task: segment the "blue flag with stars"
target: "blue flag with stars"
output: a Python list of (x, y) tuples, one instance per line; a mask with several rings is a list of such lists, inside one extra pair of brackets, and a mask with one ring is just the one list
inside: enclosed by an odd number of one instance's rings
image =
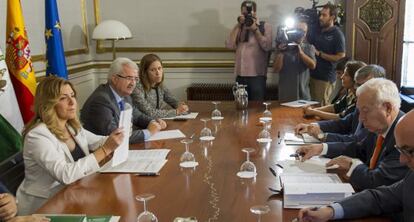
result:
[(63, 78), (67, 79), (67, 70), (62, 39), (61, 31), (61, 27), (59, 19), (58, 10), (56, 0), (45, 0), (45, 29), (46, 51), (46, 75), (54, 75)]

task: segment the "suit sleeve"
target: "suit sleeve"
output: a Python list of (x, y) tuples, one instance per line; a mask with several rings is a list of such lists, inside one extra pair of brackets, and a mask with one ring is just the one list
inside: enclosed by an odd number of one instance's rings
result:
[(342, 118), (337, 120), (333, 120), (319, 121), (318, 124), (320, 128), (323, 132), (333, 133), (340, 134), (350, 134), (352, 131), (352, 124), (355, 113), (354, 111), (353, 113), (349, 114)]
[(9, 191), (4, 184), (0, 181), (0, 194), (3, 193), (9, 193)]
[(403, 178), (407, 172), (408, 168), (399, 162), (399, 153), (396, 149), (392, 148), (393, 149), (384, 154), (376, 168), (370, 170), (367, 164), (361, 164), (356, 167), (352, 173), (350, 178), (350, 182), (356, 190), (361, 190), (369, 188), (374, 188), (383, 185), (389, 185)]
[(404, 179), (390, 186), (382, 186), (375, 189), (369, 189), (353, 195), (339, 202), (339, 204), (343, 207), (344, 211), (344, 219), (360, 218), (365, 216), (398, 213), (402, 211), (403, 207), (402, 205), (403, 191), (404, 184), (406, 180)]
[(108, 135), (114, 130), (118, 127), (118, 121), (120, 121), (116, 119), (120, 117), (115, 116), (116, 111), (114, 106), (112, 106), (111, 102), (103, 96), (98, 96), (91, 100), (88, 106), (82, 109), (86, 109), (81, 112), (81, 118), (84, 123), (84, 127), (89, 130), (99, 135)]
[(98, 171), (99, 165), (94, 155), (92, 154), (87, 155), (75, 162), (68, 162), (65, 157), (64, 153), (59, 151), (53, 135), (45, 132), (45, 130), (35, 128), (35, 129), (28, 133), (26, 136), (24, 145), (25, 153), (30, 156), (56, 180), (63, 184), (69, 184), (76, 181), (81, 178)]

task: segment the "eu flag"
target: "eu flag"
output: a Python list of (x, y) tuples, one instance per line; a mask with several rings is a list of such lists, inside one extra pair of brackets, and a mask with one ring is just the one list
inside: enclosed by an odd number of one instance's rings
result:
[(63, 78), (67, 79), (67, 70), (62, 39), (61, 31), (61, 27), (59, 19), (58, 10), (56, 0), (45, 0), (45, 28), (46, 52), (46, 75), (54, 75)]

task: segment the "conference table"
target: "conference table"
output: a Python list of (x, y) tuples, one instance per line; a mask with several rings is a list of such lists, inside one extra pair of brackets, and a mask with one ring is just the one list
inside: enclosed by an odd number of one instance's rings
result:
[[(167, 157), (168, 161), (161, 170), (159, 176), (139, 176), (132, 174), (111, 174), (95, 173), (67, 186), (60, 191), (36, 212), (39, 213), (77, 214), (98, 215), (116, 215), (121, 216), (120, 222), (133, 222), (143, 210), (143, 204), (135, 199), (136, 195), (147, 193), (155, 194), (155, 198), (147, 203), (148, 210), (154, 213), (160, 222), (172, 221), (177, 217), (195, 217), (199, 221), (218, 221), (222, 222), (243, 221), (257, 221), (257, 216), (250, 212), (250, 208), (255, 205), (266, 205), (270, 206), (270, 212), (262, 216), (261, 221), (292, 221), (297, 215), (298, 210), (283, 208), (283, 196), (272, 192), (268, 188), (274, 187), (276, 183), (276, 178), (269, 170), (270, 165), (280, 173), (281, 171), (275, 167), (275, 161), (288, 158), (294, 151), (294, 147), (280, 143), (278, 135), (282, 138), (285, 132), (292, 132), (295, 125), (301, 122), (311, 122), (312, 120), (303, 118), (301, 108), (280, 107), (276, 101), (270, 105), (272, 116), (271, 132), (273, 141), (269, 146), (264, 147), (259, 145), (256, 140), (259, 133), (263, 128), (259, 121), (265, 107), (260, 103), (250, 103), (248, 109), (243, 111), (235, 108), (234, 102), (223, 102), (217, 106), (225, 119), (218, 121), (210, 121), (206, 124), (213, 132), (215, 139), (212, 143), (203, 143), (198, 139), (200, 132), (204, 125), (200, 118), (209, 118), (214, 107), (213, 103), (206, 101), (188, 101), (191, 112), (199, 112), (197, 119), (182, 121), (167, 121), (168, 129), (179, 129), (188, 137), (194, 134), (193, 142), (190, 146), (190, 150), (194, 155), (199, 164), (197, 167), (188, 169), (179, 167), (179, 159), (185, 148), (179, 139), (170, 139), (131, 145), (129, 149), (138, 149), (167, 148), (171, 150)], [(246, 159), (246, 154), (240, 150), (246, 147), (250, 147), (256, 150), (249, 158), (257, 167), (257, 177), (250, 179), (242, 179), (236, 175), (241, 165)], [(367, 218), (353, 221), (390, 221), (383, 218)]]

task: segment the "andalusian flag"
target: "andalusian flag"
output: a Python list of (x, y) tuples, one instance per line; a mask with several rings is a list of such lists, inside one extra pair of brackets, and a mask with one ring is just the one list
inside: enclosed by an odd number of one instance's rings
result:
[(8, 67), (22, 116), (24, 123), (28, 123), (34, 115), (32, 109), (36, 87), (36, 80), (32, 65), (28, 38), (24, 23), (20, 2), (19, 0), (7, 0), (7, 16), (6, 39), (6, 63)]
[(21, 116), (16, 97), (5, 62), (5, 56), (0, 48), (0, 104), (2, 104), (0, 107), (0, 162), (1, 162), (22, 149), (22, 139), (19, 132), (23, 129), (24, 124)]
[(56, 0), (45, 0), (45, 39), (47, 47), (46, 54), (46, 75), (55, 75), (67, 79), (67, 70), (65, 58), (63, 45), (62, 41), (61, 28)]

